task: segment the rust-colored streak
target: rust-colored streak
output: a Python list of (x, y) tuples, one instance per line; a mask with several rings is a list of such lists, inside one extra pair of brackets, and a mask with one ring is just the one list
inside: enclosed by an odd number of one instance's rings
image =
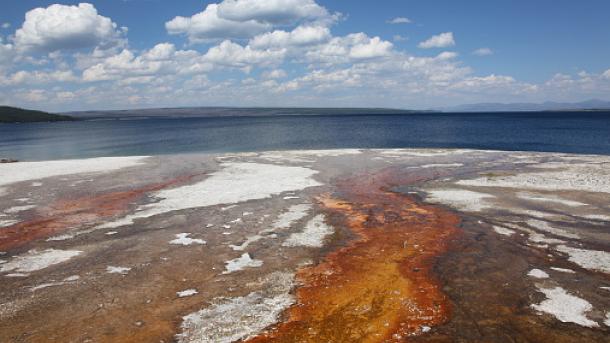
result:
[(126, 191), (120, 191), (91, 196), (65, 200), (58, 200), (49, 206), (40, 210), (41, 213), (34, 218), (5, 228), (0, 231), (0, 250), (8, 250), (22, 246), (34, 240), (45, 238), (84, 224), (94, 224), (103, 219), (119, 215), (128, 212), (130, 205), (149, 192), (157, 191), (161, 189), (185, 182), (194, 176), (183, 176), (162, 183), (158, 183), (139, 188)]
[(321, 196), (320, 203), (331, 213), (338, 214), (341, 223), (358, 237), (346, 246), (327, 255), (321, 264), (298, 271), (298, 279), (304, 285), (296, 290), (297, 304), (287, 311), (287, 320), (271, 330), (246, 341), (250, 343), (271, 342), (392, 342), (407, 341), (409, 336), (420, 335), (426, 326), (432, 327), (446, 321), (450, 313), (450, 305), (431, 271), (435, 258), (447, 251), (449, 241), (457, 235), (459, 219), (455, 214), (441, 208), (420, 204), (410, 197), (390, 191), (390, 187), (412, 181), (403, 177), (399, 171), (389, 170), (377, 174), (361, 176), (348, 179), (338, 185), (339, 197)]

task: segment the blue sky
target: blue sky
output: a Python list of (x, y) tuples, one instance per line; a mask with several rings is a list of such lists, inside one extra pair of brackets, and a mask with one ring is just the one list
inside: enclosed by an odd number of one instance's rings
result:
[(50, 110), (110, 109), (167, 106), (373, 106), (409, 108), (427, 108), (488, 101), (508, 102), (577, 101), (593, 98), (610, 99), (610, 2), (601, 0), (474, 1), (404, 1), (226, 0), (222, 1), (110, 0), (88, 2), (15, 0), (2, 2), (0, 9), (0, 103)]

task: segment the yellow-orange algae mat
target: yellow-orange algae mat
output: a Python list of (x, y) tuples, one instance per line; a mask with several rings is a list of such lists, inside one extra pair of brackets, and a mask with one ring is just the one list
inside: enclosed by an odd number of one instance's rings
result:
[(443, 208), (417, 203), (412, 197), (391, 191), (391, 187), (410, 182), (399, 170), (389, 169), (378, 173), (354, 177), (338, 182), (336, 196), (324, 195), (319, 198), (320, 204), (326, 211), (354, 234), (355, 238), (337, 250), (328, 254), (320, 264), (300, 270), (297, 275), (301, 285), (296, 291), (297, 303), (287, 311), (285, 321), (256, 337), (249, 339), (247, 343), (274, 342), (407, 342), (408, 337), (421, 334), (430, 328), (446, 321), (450, 314), (450, 305), (432, 271), (435, 259), (447, 251), (450, 241), (459, 234), (459, 217)]

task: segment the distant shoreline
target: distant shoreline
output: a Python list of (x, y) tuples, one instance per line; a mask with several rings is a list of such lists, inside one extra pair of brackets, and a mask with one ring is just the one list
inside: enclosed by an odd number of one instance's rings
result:
[(0, 106), (0, 124), (23, 123), (49, 122), (68, 121), (76, 121), (78, 119), (71, 116), (55, 114), (41, 111), (31, 110), (6, 106)]
[(175, 119), (182, 118), (216, 118), (239, 117), (275, 117), (308, 116), (375, 116), (412, 115), (432, 114), (437, 115), (458, 115), (471, 114), (475, 115), (486, 114), (540, 114), (563, 113), (610, 113), (610, 109), (591, 109), (587, 108), (579, 109), (544, 110), (511, 110), (505, 111), (501, 110), (491, 111), (478, 110), (474, 111), (451, 111), (429, 110), (410, 110), (386, 108), (275, 108), (253, 107), (191, 107), (187, 108), (152, 108), (125, 110), (100, 110), (64, 112), (64, 114), (81, 119), (90, 120), (150, 119), (155, 118)]
[(51, 122), (80, 121), (146, 120), (153, 119), (171, 119), (258, 118), (315, 117), (334, 117), (399, 116), (435, 116), (439, 117), (456, 116), (479, 116), (512, 115), (516, 117), (533, 116), (539, 116), (582, 113), (584, 115), (610, 114), (610, 109), (585, 108), (579, 109), (537, 110), (496, 110), (492, 111), (478, 110), (466, 111), (416, 110), (385, 108), (325, 108), (255, 107), (198, 107), (176, 108), (153, 108), (122, 110), (99, 110), (66, 112), (58, 114), (5, 106), (0, 106), (0, 124), (34, 123)]

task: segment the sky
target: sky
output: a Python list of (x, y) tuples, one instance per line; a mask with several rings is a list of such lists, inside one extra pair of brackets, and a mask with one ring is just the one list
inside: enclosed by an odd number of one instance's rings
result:
[(610, 0), (469, 0), (379, 0), (375, 1), (317, 0), (231, 0), (199, 1), (142, 0), (60, 1), (5, 0), (0, 3), (0, 104), (53, 111), (198, 106), (386, 107), (412, 109), (424, 109), (482, 102), (572, 102), (593, 99), (610, 100)]

